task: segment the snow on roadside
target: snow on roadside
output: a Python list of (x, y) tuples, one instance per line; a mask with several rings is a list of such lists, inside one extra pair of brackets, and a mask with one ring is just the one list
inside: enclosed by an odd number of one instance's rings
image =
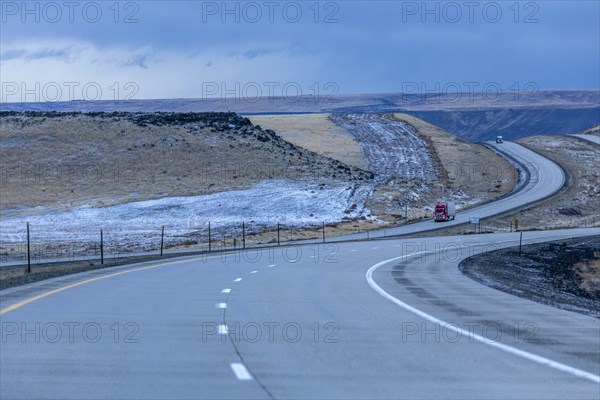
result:
[(384, 179), (399, 177), (410, 179), (420, 179), (426, 181), (438, 179), (438, 174), (435, 167), (427, 144), (411, 126), (382, 114), (332, 114), (331, 119), (334, 123), (350, 132), (360, 145), (366, 163), (367, 169), (375, 173), (378, 179)]
[(128, 240), (142, 245), (160, 230), (161, 225), (165, 225), (171, 236), (188, 235), (192, 232), (206, 232), (208, 220), (215, 231), (227, 231), (245, 222), (249, 232), (257, 231), (259, 227), (276, 226), (277, 222), (289, 227), (301, 227), (338, 222), (346, 218), (354, 218), (370, 214), (364, 205), (373, 188), (367, 186), (335, 186), (306, 182), (293, 182), (282, 180), (267, 180), (249, 189), (222, 192), (209, 195), (182, 197), (171, 197), (123, 204), (104, 208), (80, 207), (64, 212), (40, 214), (2, 219), (0, 223), (0, 244), (23, 242), (26, 221), (30, 221), (31, 231), (38, 237), (55, 242), (78, 242), (95, 241), (101, 228), (107, 233), (126, 235)]

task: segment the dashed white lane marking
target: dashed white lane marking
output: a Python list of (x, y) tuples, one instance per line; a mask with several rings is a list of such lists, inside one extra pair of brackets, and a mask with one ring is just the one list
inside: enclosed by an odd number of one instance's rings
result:
[(250, 272), (252, 273), (250, 274), (255, 274), (259, 271), (255, 270)]
[(356, 252), (358, 250), (352, 249), (351, 252)]
[(238, 282), (242, 280), (242, 278), (238, 278), (234, 280), (234, 282)]
[(230, 288), (226, 288), (222, 290), (221, 293), (230, 293), (231, 291), (231, 289)]
[(375, 250), (379, 249), (379, 247), (374, 247), (371, 249)]
[(228, 329), (227, 325), (223, 324), (221, 324), (218, 329), (218, 333), (224, 335), (228, 334)]
[(272, 264), (267, 267), (272, 268), (276, 266), (275, 264)]
[(237, 378), (240, 380), (252, 380), (252, 377), (244, 365), (240, 363), (231, 363), (230, 365)]
[(547, 358), (494, 341), (469, 331), (461, 329), (455, 325), (439, 319), (416, 308), (394, 297), (382, 289), (374, 280), (372, 275), (377, 269), (386, 264), (402, 259), (406, 260), (408, 257), (431, 253), (435, 253), (432, 251), (414, 253), (385, 260), (372, 266), (366, 273), (366, 278), (369, 285), (382, 296), (402, 308), (440, 326), (444, 326), (460, 335), (509, 353), (569, 374), (595, 382), (600, 384), (600, 376), (551, 360)]
[(395, 245), (393, 246), (395, 247), (400, 247), (403, 245), (397, 244)]
[(227, 307), (227, 303), (218, 303), (214, 306), (217, 308), (222, 309), (226, 309)]
[(314, 259), (316, 257), (313, 255), (309, 257), (312, 258)]

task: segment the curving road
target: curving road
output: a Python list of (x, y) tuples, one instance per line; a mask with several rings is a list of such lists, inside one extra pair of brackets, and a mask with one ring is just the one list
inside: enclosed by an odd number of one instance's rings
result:
[(573, 135), (569, 135), (597, 144), (598, 145), (600, 145), (600, 136), (594, 135), (574, 134)]
[[(191, 258), (91, 272), (1, 291), (2, 350), (0, 354), (0, 398), (387, 398), (599, 398), (600, 320), (538, 304), (485, 287), (459, 274), (457, 261), (473, 253), (517, 244), (518, 234), (507, 234), (317, 245), (264, 250), (207, 259)], [(598, 230), (583, 230), (525, 233), (524, 243), (594, 234)]]
[[(399, 236), (447, 228), (453, 226), (470, 223), (470, 217), (486, 218), (531, 205), (552, 195), (562, 188), (566, 181), (564, 172), (559, 165), (537, 153), (513, 142), (506, 142), (499, 144), (492, 142), (485, 142), (484, 144), (527, 169), (528, 173), (527, 183), (519, 190), (511, 195), (498, 200), (456, 213), (455, 220), (442, 223), (435, 223), (433, 219), (426, 221), (389, 229), (369, 232), (370, 238), (375, 238), (387, 236)], [(339, 237), (335, 240), (350, 240), (365, 239), (365, 234), (354, 234)], [(490, 175), (494, 170), (495, 164), (490, 164)]]
[[(154, 262), (87, 272), (0, 291), (0, 398), (136, 398), (141, 399), (188, 398), (333, 398), (459, 398), (463, 399), (580, 398), (598, 399), (600, 391), (600, 320), (528, 301), (481, 285), (461, 275), (456, 264), (469, 255), (518, 244), (518, 233), (505, 234), (302, 245)], [(557, 165), (519, 146), (505, 142), (504, 151), (531, 163), (532, 175), (527, 186), (513, 196), (473, 209), (457, 218), (456, 224), (478, 210), (481, 216), (514, 208), (545, 197), (562, 186), (565, 178)], [(598, 229), (571, 230), (523, 233), (524, 244), (599, 233)], [(438, 227), (432, 222), (398, 228), (420, 230)]]

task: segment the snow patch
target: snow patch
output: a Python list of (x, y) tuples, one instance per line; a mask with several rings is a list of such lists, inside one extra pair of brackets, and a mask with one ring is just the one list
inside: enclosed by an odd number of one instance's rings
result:
[(4, 244), (24, 241), (26, 220), (30, 222), (32, 235), (43, 241), (70, 242), (96, 241), (101, 227), (107, 235), (118, 234), (125, 236), (128, 240), (142, 245), (149, 238), (155, 238), (163, 224), (171, 236), (188, 236), (192, 232), (202, 235), (207, 233), (209, 220), (214, 232), (232, 230), (245, 222), (248, 234), (280, 223), (288, 227), (302, 227), (339, 222), (346, 218), (354, 218), (370, 215), (364, 204), (373, 189), (368, 186), (321, 186), (315, 183), (278, 180), (268, 180), (248, 189), (222, 192), (208, 195), (184, 197), (170, 197), (153, 200), (134, 202), (102, 208), (95, 208), (88, 206), (78, 207), (65, 212), (41, 212), (0, 220), (0, 241)]

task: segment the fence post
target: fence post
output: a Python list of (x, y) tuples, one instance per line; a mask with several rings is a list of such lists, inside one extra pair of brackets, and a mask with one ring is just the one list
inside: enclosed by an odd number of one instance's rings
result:
[(162, 225), (161, 232), (161, 240), (160, 251), (160, 255), (161, 259), (163, 257), (164, 239), (164, 231), (165, 227), (166, 226)]
[(519, 247), (519, 256), (521, 256), (522, 246), (522, 239), (523, 233), (521, 230), (520, 234)]
[(30, 236), (29, 221), (26, 222), (27, 236), (27, 258), (28, 262), (27, 273), (30, 274), (31, 272), (31, 266), (30, 247)]
[(322, 240), (324, 244), (325, 242), (325, 224), (323, 221), (322, 226)]
[(209, 220), (208, 225), (208, 243), (209, 253), (212, 249), (211, 244), (211, 223)]
[(105, 263), (104, 262), (103, 245), (103, 229), (100, 229), (100, 246), (101, 260), (101, 264)]
[(277, 223), (277, 243), (279, 247), (280, 244), (280, 223)]
[(245, 233), (245, 224), (246, 223), (242, 222), (242, 247), (244, 250), (246, 246)]

